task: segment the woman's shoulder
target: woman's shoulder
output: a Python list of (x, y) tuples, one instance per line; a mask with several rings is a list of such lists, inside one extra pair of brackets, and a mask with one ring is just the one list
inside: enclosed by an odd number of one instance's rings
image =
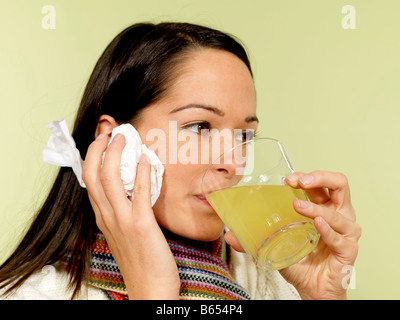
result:
[(231, 256), (233, 268), (233, 274), (236, 281), (241, 285), (248, 290), (250, 295), (253, 300), (298, 300), (300, 297), (296, 289), (284, 279), (278, 271), (269, 271), (258, 268), (256, 266), (248, 255), (244, 253), (239, 253), (232, 249), (231, 252)]
[[(248, 290), (252, 299), (257, 300), (267, 299), (276, 300), (300, 299), (299, 295), (294, 287), (283, 278), (278, 271), (268, 271), (257, 268), (248, 255), (236, 252), (232, 250), (231, 255), (235, 280), (241, 285)], [(6, 296), (2, 295), (7, 288), (0, 289), (0, 299), (17, 300), (70, 300), (73, 290), (69, 286), (69, 274), (59, 265), (46, 265), (45, 267), (31, 275), (16, 291)], [(80, 292), (75, 298), (78, 300), (104, 300), (108, 299), (103, 290), (83, 283)]]
[[(3, 294), (7, 288), (0, 289), (0, 299), (13, 300), (67, 300), (71, 299), (73, 291), (69, 286), (69, 280), (70, 278), (67, 272), (59, 265), (46, 265), (40, 270), (31, 275), (21, 286), (9, 295), (3, 296)], [(83, 283), (80, 292), (75, 298), (78, 300), (104, 300), (108, 298), (102, 290)]]

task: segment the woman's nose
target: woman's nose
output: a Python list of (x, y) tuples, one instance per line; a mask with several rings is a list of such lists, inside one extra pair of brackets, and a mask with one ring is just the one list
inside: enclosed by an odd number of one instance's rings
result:
[(239, 144), (230, 148), (225, 150), (220, 157), (214, 161), (215, 170), (227, 178), (229, 178), (235, 175), (242, 174), (243, 168), (245, 167), (247, 158), (247, 152), (246, 145)]
[(241, 179), (242, 175), (238, 174), (239, 170), (244, 167), (243, 165), (231, 163), (221, 163), (219, 164), (213, 164), (204, 176), (202, 183), (202, 187), (203, 193), (207, 194), (212, 193), (216, 191), (228, 188), (235, 186)]
[(217, 172), (215, 173), (226, 179), (231, 179), (242, 174), (242, 170), (244, 169), (246, 163), (242, 163), (234, 162), (232, 163), (227, 163), (215, 164), (215, 168), (213, 169)]
[(208, 181), (212, 181), (211, 185), (213, 190), (214, 191), (235, 186), (241, 179), (243, 175), (244, 169), (246, 166), (246, 159), (242, 157), (235, 156), (230, 154), (228, 157), (225, 152), (225, 156), (218, 159), (213, 163), (209, 169), (208, 176)]

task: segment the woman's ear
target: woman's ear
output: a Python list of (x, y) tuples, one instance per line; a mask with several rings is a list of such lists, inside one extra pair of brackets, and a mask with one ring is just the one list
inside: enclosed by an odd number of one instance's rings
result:
[(114, 118), (108, 115), (101, 115), (98, 122), (95, 133), (95, 139), (98, 135), (103, 134), (110, 136), (111, 136), (112, 130), (119, 125), (115, 120)]

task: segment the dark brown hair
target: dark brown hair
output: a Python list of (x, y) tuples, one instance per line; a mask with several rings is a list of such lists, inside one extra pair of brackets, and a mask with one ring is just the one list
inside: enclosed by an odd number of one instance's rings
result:
[[(117, 35), (107, 47), (99, 59), (91, 75), (84, 92), (76, 118), (72, 134), (81, 155), (85, 157), (88, 147), (93, 140), (100, 115), (105, 114), (112, 116), (118, 123), (134, 122), (144, 108), (160, 100), (165, 94), (174, 76), (175, 67), (193, 50), (201, 48), (212, 48), (231, 52), (243, 61), (251, 72), (250, 62), (242, 45), (230, 35), (207, 27), (185, 23), (163, 23), (157, 24), (141, 23), (130, 26)], [(88, 198), (86, 189), (81, 188), (71, 168), (61, 168), (48, 196), (26, 234), (14, 252), (0, 267), (0, 289), (10, 285), (6, 293), (18, 288), (31, 274), (44, 266), (58, 262), (69, 252), (71, 256), (65, 268), (71, 275), (70, 286), (74, 289), (72, 299), (79, 291), (82, 281), (87, 277), (90, 265), (90, 251), (97, 229), (94, 214)]]

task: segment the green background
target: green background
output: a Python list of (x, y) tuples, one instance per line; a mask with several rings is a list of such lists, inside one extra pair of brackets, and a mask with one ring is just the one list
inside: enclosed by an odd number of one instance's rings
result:
[[(137, 22), (185, 21), (207, 25), (234, 34), (242, 40), (248, 49), (254, 71), (257, 91), (258, 116), (261, 120), (260, 136), (270, 136), (280, 139), (284, 143), (295, 168), (300, 171), (326, 170), (343, 172), (349, 178), (353, 203), (358, 215), (357, 221), (363, 228), (358, 259), (355, 266), (356, 276), (355, 288), (348, 290), (351, 299), (399, 299), (400, 232), (400, 217), (397, 207), (399, 175), (396, 165), (400, 157), (399, 145), (400, 93), (400, 2), (396, 0), (248, 0), (159, 1), (47, 0), (0, 0), (0, 72), (1, 138), (0, 262), (5, 260), (12, 251), (35, 211), (45, 196), (56, 169), (42, 162), (42, 152), (50, 133), (46, 126), (49, 122), (65, 117), (71, 127), (86, 82), (100, 54), (115, 35), (124, 28)], [(46, 5), (53, 5), (56, 11), (56, 30), (42, 29), (42, 8)], [(356, 10), (356, 29), (342, 29), (343, 5), (353, 5)]]

